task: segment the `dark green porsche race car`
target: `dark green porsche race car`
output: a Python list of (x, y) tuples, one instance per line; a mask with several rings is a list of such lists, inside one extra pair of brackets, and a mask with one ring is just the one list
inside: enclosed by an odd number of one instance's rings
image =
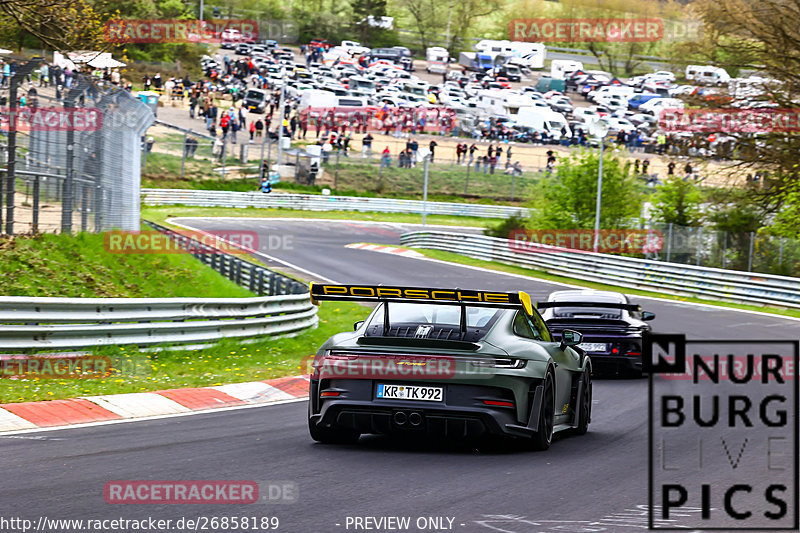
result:
[(580, 333), (564, 329), (560, 343), (555, 341), (527, 294), (453, 289), (311, 284), (311, 301), (330, 300), (374, 302), (378, 304), (365, 320), (354, 323), (354, 331), (336, 334), (321, 346), (314, 360), (310, 382), (309, 429), (313, 440), (329, 443), (355, 442), (363, 434), (388, 434), (406, 432), (464, 439), (495, 435), (528, 439), (533, 449), (549, 449), (554, 432), (569, 430), (581, 435), (587, 431), (592, 407), (591, 361), (577, 346), (583, 338)]

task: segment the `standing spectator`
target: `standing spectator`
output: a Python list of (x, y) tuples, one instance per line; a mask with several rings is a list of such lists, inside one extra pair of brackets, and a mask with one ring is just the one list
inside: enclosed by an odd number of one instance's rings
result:
[(193, 92), (191, 96), (190, 95), (189, 106), (190, 118), (195, 118), (195, 110), (198, 102), (198, 98), (197, 94)]
[(264, 127), (264, 123), (260, 117), (255, 123), (255, 130), (256, 134), (254, 135), (258, 138), (261, 138)]
[(254, 143), (254, 137), (256, 129), (255, 122), (251, 121), (249, 129), (250, 137), (250, 143)]
[(143, 83), (145, 92), (146, 91), (151, 90), (152, 86), (152, 81), (149, 75), (145, 75), (143, 78)]
[(650, 163), (648, 159), (644, 159), (642, 162), (642, 173), (645, 177), (649, 176), (648, 172)]
[(227, 137), (228, 132), (230, 128), (230, 118), (227, 112), (223, 114), (220, 120), (220, 126), (223, 133), (222, 138), (224, 141)]
[(433, 163), (434, 161), (435, 153), (435, 149), (438, 144), (435, 140), (431, 140), (429, 144), (430, 156), (430, 162)]
[(670, 176), (674, 175), (674, 170), (675, 172), (676, 165), (674, 161), (670, 161), (667, 167), (667, 174)]
[(162, 79), (159, 72), (153, 78), (152, 82), (153, 86), (156, 90), (160, 90), (162, 87)]
[(498, 156), (495, 155), (490, 158), (490, 163), (489, 161), (490, 167), (490, 174), (494, 174), (495, 172), (495, 168), (497, 164), (498, 160)]
[(690, 178), (693, 173), (693, 169), (690, 163), (688, 161), (684, 168), (685, 178), (686, 179)]
[(661, 155), (665, 153), (667, 141), (666, 135), (662, 132), (658, 134), (656, 141), (657, 147), (657, 153)]
[(210, 130), (215, 124), (218, 112), (217, 108), (213, 101), (211, 101), (206, 111), (206, 129)]
[[(472, 165), (472, 164), (474, 160), (474, 154), (477, 150), (477, 145), (473, 142), (471, 146), (469, 148), (469, 160), (468, 165)], [(477, 171), (477, 166), (476, 169)]]
[(308, 127), (308, 117), (306, 113), (302, 113), (299, 123), (301, 132), (302, 132), (302, 139), (306, 140), (306, 136)]
[(556, 163), (556, 158), (555, 153), (551, 150), (546, 151), (547, 159), (546, 168), (548, 172), (552, 172)]
[(371, 157), (372, 151), (372, 146), (373, 138), (369, 132), (362, 138), (362, 157)]
[(47, 87), (49, 83), (49, 68), (47, 63), (43, 63), (40, 69), (40, 84), (39, 82), (40, 87)]
[(381, 166), (381, 168), (386, 167), (390, 167), (391, 165), (391, 153), (389, 147), (390, 146), (386, 146), (382, 153)]
[(483, 173), (486, 174), (488, 173), (488, 170), (490, 162), (490, 157), (488, 156), (484, 156), (480, 159), (482, 159), (483, 167)]
[(502, 156), (503, 148), (499, 145), (495, 148), (494, 155), (496, 159), (496, 162), (499, 162)]
[(266, 175), (262, 180), (262, 181), (260, 185), (260, 191), (263, 193), (271, 193), (272, 189), (272, 187), (271, 182), (268, 175)]
[(343, 154), (345, 157), (349, 157), (348, 154), (349, 148), (349, 144), (351, 140), (351, 136), (349, 132), (344, 136), (344, 138), (342, 141)]
[(298, 125), (298, 121), (296, 115), (292, 115), (292, 116), (289, 122), (290, 136), (291, 139), (294, 139), (295, 133), (297, 129)]
[(457, 164), (461, 164), (462, 158), (466, 152), (466, 148), (464, 144), (462, 143), (458, 143), (456, 147)]

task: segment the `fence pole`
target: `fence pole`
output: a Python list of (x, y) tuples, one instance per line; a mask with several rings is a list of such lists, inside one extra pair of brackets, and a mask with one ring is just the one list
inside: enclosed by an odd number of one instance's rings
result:
[(696, 259), (696, 265), (700, 267), (700, 262), (702, 242), (702, 230), (703, 230), (702, 226), (698, 228), (697, 238)]
[(722, 267), (724, 270), (727, 266), (727, 244), (728, 238), (727, 231), (723, 231), (724, 239), (722, 258)]
[(748, 272), (752, 272), (753, 257), (754, 245), (754, 232), (750, 232), (750, 240), (748, 258)]
[(779, 252), (779, 265), (781, 265), (782, 267), (783, 261), (784, 241), (784, 237), (780, 237)]
[(34, 176), (33, 191), (33, 202), (32, 225), (32, 233), (38, 233), (39, 215), (40, 193), (40, 176)]
[(11, 78), (9, 85), (9, 99), (8, 103), (9, 111), (8, 140), (8, 149), (6, 202), (6, 234), (13, 235), (14, 228), (15, 184), (16, 149), (17, 111), (17, 91), (20, 77), (16, 75)]
[(466, 176), (464, 194), (466, 195), (468, 194), (469, 178), (471, 163), (467, 163)]
[(188, 134), (186, 131), (184, 134), (183, 151), (181, 167), (181, 173), (180, 175), (182, 180), (184, 177), (185, 169), (185, 165), (188, 149)]
[(227, 140), (226, 137), (223, 141), (221, 149), (221, 155), (222, 173), (222, 177), (223, 181), (225, 179), (226, 169), (226, 152)]
[(427, 202), (428, 188), (429, 170), (429, 166), (430, 156), (426, 155), (424, 159), (424, 168), (423, 191), (422, 218), (422, 224), (424, 228), (426, 221)]
[(3, 208), (4, 189), (5, 177), (0, 174), (0, 233), (2, 233), (3, 217), (3, 211), (2, 206)]
[(667, 251), (666, 249), (666, 262), (670, 262), (672, 244), (673, 224), (674, 223), (669, 223), (668, 226)]
[(333, 189), (336, 190), (338, 189), (338, 174), (340, 158), (340, 151), (342, 150), (337, 150), (336, 159), (335, 171), (334, 178), (334, 184)]
[[(267, 137), (266, 136), (262, 138), (261, 149), (259, 168), (259, 185), (262, 179), (263, 181), (264, 173), (264, 150)], [(271, 148), (271, 143), (270, 146)]]
[(82, 182), (81, 187), (82, 194), (81, 197), (82, 202), (81, 209), (81, 231), (86, 232), (88, 228), (88, 222), (89, 200), (89, 191), (87, 185)]
[(515, 175), (512, 171), (511, 180), (511, 201), (515, 200), (514, 199), (515, 183)]

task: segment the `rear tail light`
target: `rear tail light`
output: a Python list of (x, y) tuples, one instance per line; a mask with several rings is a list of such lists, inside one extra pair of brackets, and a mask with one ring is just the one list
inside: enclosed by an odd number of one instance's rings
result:
[(641, 352), (626, 352), (626, 355), (631, 356), (640, 356), (642, 355)]
[(337, 391), (324, 391), (320, 393), (320, 397), (338, 397), (341, 393)]
[(472, 366), (479, 367), (508, 368), (514, 369), (523, 368), (527, 364), (525, 360), (506, 358), (494, 358), (496, 359), (478, 360), (474, 360), (470, 362)]
[(483, 400), (483, 403), (487, 405), (493, 406), (510, 407), (514, 407), (514, 403), (510, 401), (488, 400)]

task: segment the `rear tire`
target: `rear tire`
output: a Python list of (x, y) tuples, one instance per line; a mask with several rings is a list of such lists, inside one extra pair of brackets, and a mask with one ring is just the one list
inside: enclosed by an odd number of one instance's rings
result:
[(548, 371), (543, 384), (544, 388), (538, 423), (537, 430), (531, 439), (531, 449), (538, 451), (548, 450), (552, 442), (554, 426), (555, 395), (554, 382), (552, 373)]
[(575, 435), (583, 435), (587, 433), (589, 424), (591, 420), (592, 394), (592, 388), (591, 373), (586, 369), (583, 374), (584, 386), (582, 396), (578, 401), (580, 406), (580, 417), (573, 431)]

